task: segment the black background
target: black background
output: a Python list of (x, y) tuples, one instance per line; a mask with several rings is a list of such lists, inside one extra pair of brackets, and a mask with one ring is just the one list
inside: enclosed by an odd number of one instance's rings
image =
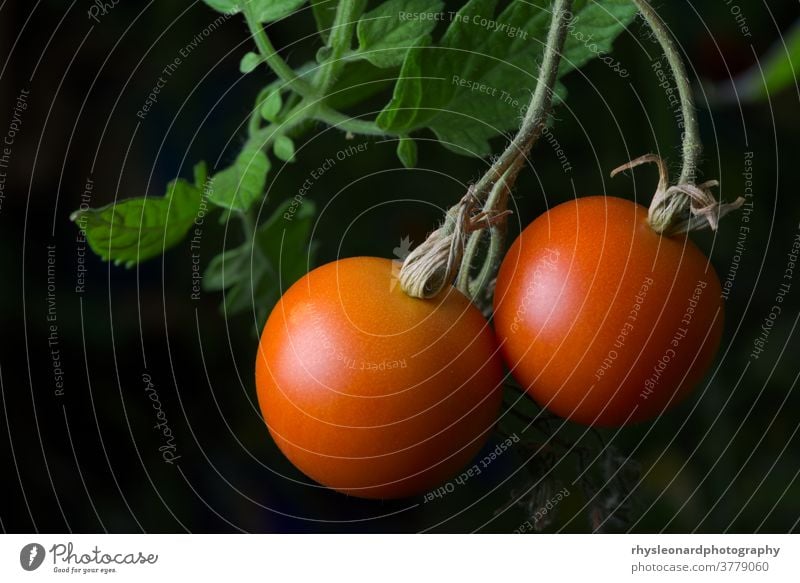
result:
[[(252, 374), (258, 325), (251, 314), (225, 318), (214, 293), (190, 302), (191, 266), (188, 244), (128, 271), (89, 256), (85, 293), (76, 294), (76, 228), (69, 221), (89, 176), (94, 180), (93, 206), (127, 196), (159, 195), (174, 176), (190, 176), (194, 161), (227, 162), (236, 154), (253, 97), (267, 79), (265, 70), (242, 77), (237, 62), (252, 45), (242, 19), (234, 16), (201, 43), (184, 62), (144, 121), (135, 117), (163, 66), (217, 16), (201, 2), (122, 2), (93, 24), (86, 12), (91, 3), (53, 1), (0, 3), (0, 133), (5, 133), (18, 92), (29, 89), (29, 105), (14, 144), (0, 220), (0, 365), (3, 414), (0, 418), (0, 518), (3, 531), (149, 532), (220, 531), (512, 531), (526, 518), (521, 507), (494, 515), (510, 497), (523, 457), (510, 454), (478, 480), (435, 503), (359, 501), (311, 485), (279, 453), (267, 434), (256, 405)], [(701, 106), (706, 176), (722, 180), (721, 196), (730, 201), (744, 189), (744, 152), (753, 152), (755, 203), (750, 232), (727, 307), (726, 332), (716, 365), (694, 397), (655, 422), (602, 435), (642, 467), (631, 520), (618, 529), (640, 531), (769, 532), (797, 530), (800, 513), (800, 461), (797, 318), (800, 281), (796, 281), (760, 359), (750, 360), (753, 343), (773, 301), (800, 218), (796, 172), (800, 139), (800, 111), (796, 86), (757, 104)], [(609, 182), (608, 171), (630, 158), (657, 149), (675, 164), (679, 153), (675, 122), (636, 39), (643, 27), (636, 22), (616, 41), (614, 54), (632, 74), (624, 81), (598, 61), (565, 79), (570, 99), (556, 111), (555, 135), (568, 154), (573, 170), (564, 174), (551, 148), (540, 142), (518, 185), (512, 231), (558, 202), (577, 196), (604, 193), (649, 200), (656, 177), (650, 169)], [(335, 168), (310, 193), (323, 212), (316, 227), (320, 262), (360, 254), (390, 257), (403, 236), (419, 242), (486, 164), (447, 152), (434, 142), (420, 141), (420, 168), (408, 171), (396, 161), (393, 144), (370, 139), (369, 152)], [(725, 2), (691, 4), (681, 0), (658, 7), (677, 35), (704, 87), (729, 85), (730, 78), (753, 65), (800, 16), (796, 0), (741, 3), (754, 36), (743, 38)], [(272, 175), (265, 213), (295, 193), (309, 169), (349, 143), (342, 134), (319, 126), (297, 162)], [(56, 396), (48, 336), (47, 245), (55, 245), (57, 327), (65, 386), (63, 396)], [(692, 235), (725, 279), (731, 264), (741, 219), (734, 213), (718, 232)], [(178, 443), (179, 464), (163, 463), (151, 405), (144, 392), (143, 373), (151, 375)], [(238, 227), (219, 225), (210, 219), (203, 238), (203, 263), (240, 238)], [(311, 15), (302, 12), (270, 29), (279, 48), (313, 32)], [(553, 529), (587, 531), (591, 524), (567, 503)], [(312, 58), (319, 40), (294, 45), (284, 55), (294, 64)]]

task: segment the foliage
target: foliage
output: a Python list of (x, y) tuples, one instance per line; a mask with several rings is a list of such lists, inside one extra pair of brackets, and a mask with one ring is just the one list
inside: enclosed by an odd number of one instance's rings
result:
[[(398, 140), (397, 157), (407, 168), (417, 165), (417, 148), (412, 134), (432, 131), (444, 146), (463, 155), (484, 156), (491, 153), (490, 140), (514, 128), (537, 81), (533, 73), (541, 56), (550, 15), (548, 1), (514, 2), (498, 12), (498, 0), (469, 0), (456, 12), (444, 12), (442, 0), (391, 0), (369, 4), (361, 0), (203, 0), (213, 9), (227, 13), (243, 13), (258, 51), (245, 54), (239, 63), (242, 74), (263, 74), (267, 82), (255, 100), (243, 150), (207, 180), (204, 163), (197, 166), (201, 177), (192, 184), (180, 178), (170, 183), (164, 197), (142, 197), (116, 201), (105, 207), (73, 213), (72, 218), (84, 231), (93, 250), (104, 259), (131, 267), (178, 244), (189, 230), (204, 196), (213, 208), (243, 219), (249, 236), (241, 245), (214, 258), (206, 268), (204, 289), (225, 292), (225, 313), (232, 314), (254, 308), (262, 320), (280, 292), (308, 270), (313, 253), (308, 237), (314, 206), (305, 200), (292, 221), (282, 219), (287, 203), (279, 203), (261, 227), (255, 228), (255, 214), (264, 203), (265, 187), (273, 163), (296, 161), (295, 142), (318, 122), (326, 123), (353, 134), (388, 136)], [(605, 52), (634, 16), (636, 8), (625, 0), (577, 0), (570, 24), (561, 76)], [(324, 46), (317, 52), (317, 60), (292, 68), (272, 45), (262, 24), (278, 21), (297, 12), (297, 18), (313, 18)], [(350, 117), (346, 111), (378, 93), (386, 95), (387, 104), (374, 120)], [(291, 253), (280, 254), (280, 241), (292, 241)]]

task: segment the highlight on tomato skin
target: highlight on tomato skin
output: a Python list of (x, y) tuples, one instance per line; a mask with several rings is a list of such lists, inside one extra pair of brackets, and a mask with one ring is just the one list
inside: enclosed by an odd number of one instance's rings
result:
[(524, 229), (507, 253), (499, 270), (494, 300), (494, 325), (504, 358), (513, 375), (533, 399), (556, 414), (585, 425), (616, 426), (650, 420), (686, 398), (709, 370), (721, 341), (724, 311), (719, 280), (710, 262), (687, 236), (662, 237), (649, 227), (646, 208), (627, 200), (604, 195), (571, 200), (546, 212)]
[(427, 492), (458, 473), (479, 451), (496, 422), (501, 402), (504, 371), (495, 337), (482, 314), (454, 287), (429, 301), (407, 297), (393, 275), (392, 260), (362, 257), (336, 261), (315, 269), (288, 289), (272, 312), (263, 330), (256, 360), (256, 381), (259, 404), (267, 427), (278, 447), (297, 468), (315, 481), (346, 494), (368, 498), (399, 498)]

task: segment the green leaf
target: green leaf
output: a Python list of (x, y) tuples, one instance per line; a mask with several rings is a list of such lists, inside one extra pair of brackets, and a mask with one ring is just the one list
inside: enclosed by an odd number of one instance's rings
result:
[(272, 122), (276, 121), (283, 105), (280, 90), (275, 89), (262, 101), (260, 111), (262, 118), (268, 121)]
[(314, 248), (309, 242), (315, 207), (312, 201), (287, 200), (257, 229), (254, 239), (215, 257), (209, 264), (203, 276), (203, 286), (206, 291), (225, 290), (224, 309), (231, 315), (254, 308), (260, 323), (264, 322), (268, 313), (285, 290), (306, 273), (313, 262)]
[(407, 137), (403, 137), (398, 141), (397, 151), (397, 155), (399, 159), (406, 168), (412, 168), (416, 166), (417, 162), (417, 147), (416, 142), (412, 139)]
[(249, 73), (256, 69), (261, 62), (262, 62), (262, 58), (257, 54), (253, 52), (247, 52), (242, 58), (240, 62), (240, 71), (244, 74)]
[(201, 161), (194, 166), (193, 170), (194, 186), (201, 190), (205, 189), (207, 178), (207, 167), (205, 162)]
[(218, 173), (213, 177), (210, 192), (208, 197), (209, 201), (218, 206), (231, 210), (246, 212), (252, 205), (256, 201), (262, 197), (270, 164), (266, 155), (259, 149), (244, 149), (239, 155), (233, 165)]
[(326, 45), (320, 47), (316, 52), (315, 59), (318, 64), (322, 64), (330, 58), (332, 54), (332, 48)]
[[(164, 197), (142, 197), (127, 199), (98, 208), (74, 212), (70, 217), (84, 232), (91, 249), (104, 260), (130, 267), (138, 263), (161, 254), (181, 241), (195, 221), (201, 202), (201, 189), (182, 179), (178, 179), (169, 183)], [(195, 176), (202, 174), (203, 165), (199, 164), (195, 169)]]
[(284, 203), (258, 230), (256, 242), (260, 250), (278, 275), (278, 296), (308, 271), (309, 263), (309, 239), (316, 209), (313, 201), (305, 200), (301, 202), (290, 200)]
[(274, 142), (273, 149), (276, 157), (283, 161), (290, 162), (294, 161), (295, 149), (293, 140), (287, 136), (283, 135), (278, 135)]
[(433, 30), (436, 24), (434, 18), (444, 7), (442, 0), (390, 0), (363, 15), (357, 26), (357, 36), (359, 43), (357, 55), (380, 67), (399, 66), (403, 61), (410, 47)]
[(244, 245), (224, 252), (215, 256), (205, 269), (202, 280), (202, 286), (205, 291), (221, 291), (241, 282), (247, 275), (250, 245)]
[(240, 0), (204, 0), (202, 1), (215, 10), (228, 14), (237, 14), (240, 10)]
[(390, 69), (379, 68), (364, 60), (348, 62), (337, 78), (326, 100), (329, 106), (338, 110), (343, 110), (360, 103), (368, 98), (389, 88), (397, 79), (396, 68)]
[[(498, 0), (470, 0), (455, 16), (441, 40), (435, 45), (428, 45), (422, 40), (407, 54), (391, 101), (377, 118), (378, 125), (388, 131), (404, 134), (426, 127), (432, 130), (445, 146), (459, 153), (483, 156), (491, 152), (489, 139), (517, 128), (535, 85), (544, 42), (550, 23), (550, 2), (546, 0), (513, 1), (497, 15)], [(637, 8), (628, 0), (576, 0), (565, 46), (565, 58), (559, 71), (562, 75), (609, 50), (612, 42), (634, 18)]]
[(306, 3), (306, 0), (244, 0), (251, 2), (253, 6), (254, 12), (259, 21), (263, 23), (279, 20), (293, 13)]

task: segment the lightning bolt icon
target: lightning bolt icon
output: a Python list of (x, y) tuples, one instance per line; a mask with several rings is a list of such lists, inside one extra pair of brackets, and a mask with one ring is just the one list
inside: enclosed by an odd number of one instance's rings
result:
[(38, 549), (36, 546), (32, 546), (30, 550), (29, 560), (29, 564), (28, 567), (32, 565), (34, 560), (38, 554)]

